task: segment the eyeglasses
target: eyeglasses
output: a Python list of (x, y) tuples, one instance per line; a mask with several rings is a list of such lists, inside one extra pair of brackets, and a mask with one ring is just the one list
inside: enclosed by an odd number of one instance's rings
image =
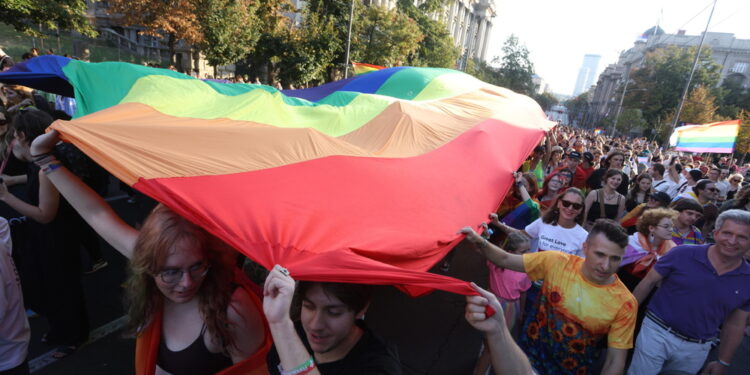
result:
[(210, 265), (206, 263), (202, 263), (191, 266), (187, 271), (180, 269), (167, 269), (160, 272), (158, 274), (162, 281), (167, 284), (176, 284), (182, 280), (184, 274), (188, 273), (192, 279), (200, 279), (206, 275), (210, 267)]
[(657, 226), (671, 231), (673, 228), (673, 226), (671, 225), (665, 224), (667, 225), (657, 225)]
[(719, 192), (719, 189), (715, 188), (707, 188), (706, 190), (710, 191), (711, 192)]
[(560, 201), (562, 205), (564, 208), (568, 208), (572, 206), (573, 209), (578, 210), (582, 209), (583, 208), (583, 204), (571, 202), (566, 200), (562, 200), (562, 198)]

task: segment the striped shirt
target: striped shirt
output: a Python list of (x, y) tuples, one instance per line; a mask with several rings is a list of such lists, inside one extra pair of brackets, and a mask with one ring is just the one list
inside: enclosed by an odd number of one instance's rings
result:
[(686, 234), (684, 235), (677, 230), (678, 229), (673, 229), (672, 236), (673, 243), (674, 241), (676, 245), (681, 245), (704, 244), (705, 241), (700, 230), (696, 226), (691, 226), (691, 230)]

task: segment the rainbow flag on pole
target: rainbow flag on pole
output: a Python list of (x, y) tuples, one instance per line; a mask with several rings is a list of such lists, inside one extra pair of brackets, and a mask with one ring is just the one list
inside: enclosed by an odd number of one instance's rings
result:
[(676, 128), (671, 138), (675, 139), (675, 150), (704, 153), (732, 153), (733, 151), (739, 128), (739, 120), (726, 121), (693, 126), (688, 126)]
[(364, 63), (360, 63), (352, 62), (352, 64), (354, 71), (355, 75), (359, 75), (369, 73), (371, 72), (381, 70), (386, 68), (382, 66), (368, 64)]

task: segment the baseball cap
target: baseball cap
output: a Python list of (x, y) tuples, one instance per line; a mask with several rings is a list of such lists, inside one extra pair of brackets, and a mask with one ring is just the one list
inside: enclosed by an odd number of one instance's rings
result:
[(557, 145), (553, 147), (552, 148), (551, 152), (563, 152), (563, 148), (561, 146)]
[(579, 159), (581, 158), (581, 154), (579, 152), (575, 151), (571, 151), (568, 155), (569, 158), (575, 158)]
[(587, 160), (588, 162), (592, 163), (594, 159), (594, 155), (590, 152), (584, 152), (583, 154), (583, 158)]

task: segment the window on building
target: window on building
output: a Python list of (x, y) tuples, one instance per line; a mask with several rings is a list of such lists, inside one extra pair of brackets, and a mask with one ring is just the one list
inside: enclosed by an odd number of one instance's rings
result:
[(734, 73), (745, 73), (747, 70), (749, 63), (745, 62), (736, 62), (730, 71)]

